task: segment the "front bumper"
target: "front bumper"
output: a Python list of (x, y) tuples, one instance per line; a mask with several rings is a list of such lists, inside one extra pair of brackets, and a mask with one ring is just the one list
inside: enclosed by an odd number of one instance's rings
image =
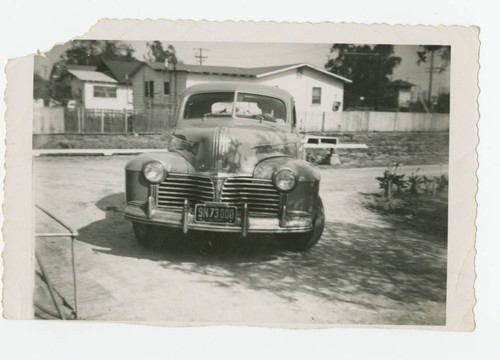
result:
[(260, 217), (252, 216), (248, 211), (244, 211), (237, 216), (236, 224), (198, 223), (194, 221), (194, 217), (189, 210), (189, 206), (185, 206), (183, 211), (168, 208), (156, 207), (150, 202), (144, 204), (132, 201), (127, 204), (124, 213), (126, 219), (134, 222), (178, 228), (182, 228), (185, 234), (190, 230), (201, 231), (219, 232), (240, 233), (245, 236), (249, 233), (300, 233), (312, 231), (313, 228), (311, 216), (304, 212), (286, 212), (279, 218)]

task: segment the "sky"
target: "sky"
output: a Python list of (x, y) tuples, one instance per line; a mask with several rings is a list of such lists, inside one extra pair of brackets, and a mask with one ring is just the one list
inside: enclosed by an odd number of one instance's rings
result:
[[(203, 65), (213, 65), (243, 67), (255, 67), (290, 64), (306, 62), (323, 68), (329, 57), (332, 44), (320, 44), (310, 43), (306, 44), (286, 43), (239, 43), (217, 42), (164, 42), (164, 46), (173, 45), (176, 50), (177, 58), (187, 64), (199, 64), (195, 54), (199, 52), (199, 48), (203, 49), (203, 56), (208, 57), (204, 60)], [(405, 80), (416, 85), (415, 90), (420, 92), (428, 89), (429, 81), (428, 64), (417, 65), (417, 50), (420, 48), (416, 45), (394, 45), (395, 56), (401, 57), (403, 62), (393, 71), (392, 80)], [(69, 43), (54, 47), (51, 51), (46, 53), (48, 61), (36, 61), (35, 70), (49, 72), (52, 63), (56, 61), (69, 45)], [(433, 73), (433, 96), (440, 91), (449, 91), (450, 77), (450, 66), (442, 73)], [(135, 50), (134, 56), (142, 61), (148, 49), (145, 41), (131, 41), (130, 43)]]

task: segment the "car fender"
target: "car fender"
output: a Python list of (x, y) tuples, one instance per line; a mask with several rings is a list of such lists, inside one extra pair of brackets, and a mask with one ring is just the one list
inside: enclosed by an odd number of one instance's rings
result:
[(257, 164), (254, 170), (254, 178), (263, 178), (272, 179), (275, 172), (283, 168), (287, 168), (293, 171), (297, 177), (298, 182), (320, 182), (320, 171), (307, 161), (284, 156), (277, 157), (274, 157), (263, 160)]
[(146, 164), (151, 161), (160, 161), (164, 165), (167, 172), (192, 173), (194, 172), (193, 167), (179, 154), (175, 152), (153, 152), (151, 153), (145, 153), (137, 156), (128, 162), (125, 168), (126, 174), (126, 192), (127, 202), (136, 201), (143, 203), (147, 201), (150, 185), (146, 180), (142, 172), (143, 169)]
[(286, 201), (287, 211), (291, 211), (306, 212), (314, 216), (316, 205), (318, 199), (320, 178), (321, 178), (319, 170), (311, 164), (306, 161), (289, 157), (274, 157), (262, 161), (255, 166), (254, 175), (255, 178), (263, 178), (272, 179), (275, 172), (283, 168), (291, 169), (297, 175), (297, 184), (293, 190), (284, 195)]
[(175, 152), (152, 152), (138, 155), (128, 162), (125, 168), (127, 172), (128, 171), (142, 171), (145, 164), (151, 161), (159, 161), (163, 163), (168, 173), (169, 172), (189, 173), (193, 172), (193, 167), (186, 160), (186, 159), (179, 154)]

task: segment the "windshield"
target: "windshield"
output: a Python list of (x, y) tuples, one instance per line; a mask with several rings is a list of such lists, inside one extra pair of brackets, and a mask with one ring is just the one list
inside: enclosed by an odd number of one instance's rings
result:
[(286, 107), (284, 102), (276, 98), (260, 95), (241, 93), (238, 94), (235, 108), (234, 104), (234, 93), (207, 93), (203, 94), (197, 94), (190, 96), (186, 103), (184, 113), (184, 119), (219, 117), (230, 117), (234, 116), (239, 118), (258, 119), (258, 120), (284, 124), (286, 121)]

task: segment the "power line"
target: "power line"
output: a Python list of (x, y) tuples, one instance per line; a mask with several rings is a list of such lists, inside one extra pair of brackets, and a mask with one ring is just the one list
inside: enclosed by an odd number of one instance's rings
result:
[(193, 48), (193, 50), (198, 50), (198, 53), (195, 53), (195, 58), (197, 58), (199, 62), (200, 67), (201, 66), (203, 65), (203, 61), (207, 58), (207, 56), (203, 56), (203, 51), (209, 51), (209, 49), (201, 48), (202, 47), (198, 48)]

